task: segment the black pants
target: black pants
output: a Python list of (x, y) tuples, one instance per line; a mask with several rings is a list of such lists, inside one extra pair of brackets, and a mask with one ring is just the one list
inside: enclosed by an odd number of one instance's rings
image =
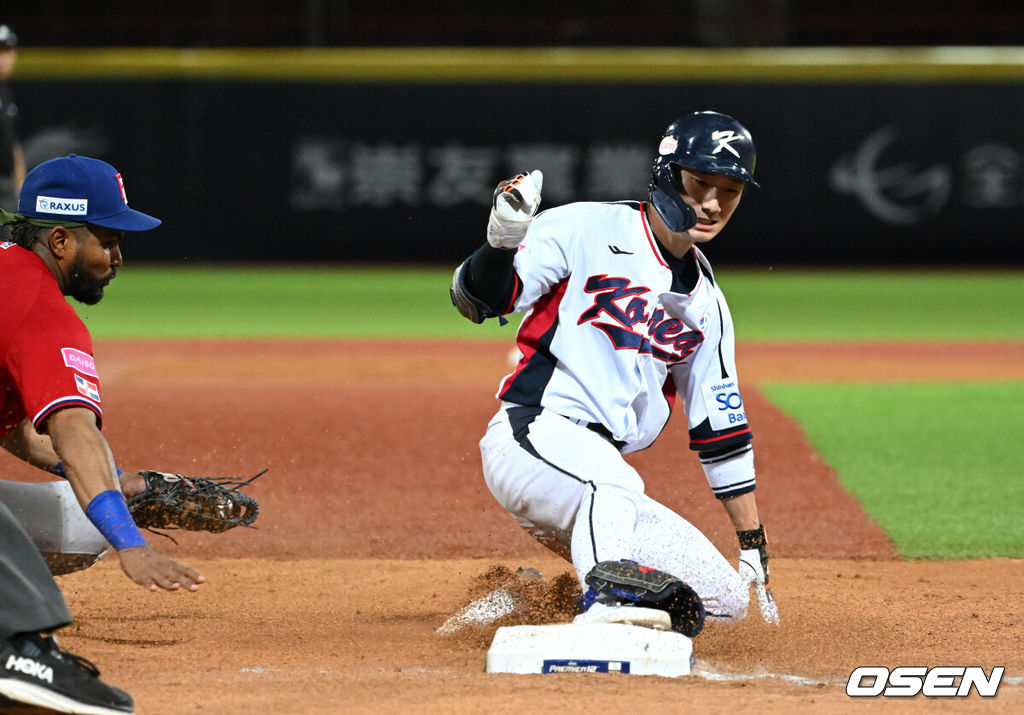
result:
[(68, 625), (72, 619), (63, 596), (50, 571), (39, 552), (19, 522), (6, 505), (0, 502), (0, 639), (6, 639), (15, 633), (49, 631)]

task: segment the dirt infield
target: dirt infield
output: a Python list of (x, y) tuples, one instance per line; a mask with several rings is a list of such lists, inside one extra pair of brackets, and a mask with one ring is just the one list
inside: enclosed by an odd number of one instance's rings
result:
[[(957, 665), (1006, 666), (998, 697), (958, 703), (964, 710), (1009, 711), (1024, 709), (1024, 561), (936, 562), (899, 560), (882, 531), (869, 521), (793, 423), (762, 397), (755, 386), (764, 380), (1024, 379), (1024, 345), (974, 345), (740, 346), (739, 363), (757, 450), (760, 507), (771, 538), (773, 578), (783, 625), (771, 629), (752, 618), (734, 629), (710, 626), (694, 642), (703, 678), (487, 675), (483, 670), (490, 630), (456, 638), (436, 636), (435, 629), (466, 602), (478, 577), (493, 566), (539, 568), (549, 581), (570, 569), (521, 533), (492, 499), (481, 479), (476, 442), (494, 409), (493, 391), (507, 368), (508, 343), (287, 342), (112, 342), (96, 347), (104, 388), (105, 432), (123, 469), (155, 468), (192, 474), (245, 475), (270, 467), (252, 489), (262, 504), (258, 528), (216, 536), (175, 533), (179, 546), (153, 535), (153, 546), (203, 571), (209, 580), (199, 594), (147, 594), (118, 573), (116, 558), (59, 579), (77, 622), (63, 632), (64, 645), (96, 661), (107, 679), (132, 692), (142, 713), (505, 712), (662, 710), (712, 712), (797, 710), (842, 713), (864, 704), (845, 696), (845, 680), (857, 665)], [(649, 493), (691, 519), (727, 555), (735, 553), (735, 537), (686, 444), (683, 420), (676, 414), (657, 446), (630, 459), (646, 478)], [(898, 710), (927, 707), (926, 703), (891, 699), (876, 704)], [(5, 476), (32, 478), (28, 472), (4, 459)]]

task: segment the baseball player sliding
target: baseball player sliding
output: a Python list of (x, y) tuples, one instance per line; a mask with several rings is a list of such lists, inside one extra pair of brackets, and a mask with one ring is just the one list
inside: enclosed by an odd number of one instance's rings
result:
[[(732, 317), (708, 261), (696, 245), (711, 241), (724, 229), (753, 178), (756, 152), (750, 133), (734, 118), (715, 112), (697, 112), (677, 120), (664, 132), (653, 167), (648, 201), (580, 202), (539, 212), (543, 175), (535, 170), (501, 183), (495, 192), (485, 243), (455, 270), (450, 297), (462, 315), (475, 322), (515, 312), (526, 312), (516, 339), (522, 358), (498, 388), (501, 404), (480, 442), (485, 481), (494, 496), (530, 535), (572, 562), (584, 591), (578, 622), (628, 622), (631, 607), (668, 611), (674, 629), (692, 637), (699, 633), (706, 617), (732, 623), (745, 617), (753, 585), (766, 621), (778, 622), (769, 584), (768, 553), (756, 502), (752, 438), (737, 380)], [(644, 481), (622, 456), (649, 447), (664, 429), (678, 395), (688, 418), (690, 449), (697, 452), (712, 490), (737, 530), (740, 552), (738, 572), (696, 527), (644, 493)]]

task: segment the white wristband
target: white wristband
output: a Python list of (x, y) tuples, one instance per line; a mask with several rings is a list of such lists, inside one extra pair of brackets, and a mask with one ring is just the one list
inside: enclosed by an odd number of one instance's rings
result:
[(713, 492), (716, 496), (726, 496), (734, 492), (743, 492), (750, 491), (756, 484), (755, 472), (752, 447), (749, 443), (732, 452), (716, 457), (701, 460), (702, 467)]

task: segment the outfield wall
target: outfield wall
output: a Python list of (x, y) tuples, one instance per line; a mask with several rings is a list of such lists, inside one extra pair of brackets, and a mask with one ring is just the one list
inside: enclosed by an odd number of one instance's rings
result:
[(796, 50), (345, 50), (23, 49), (14, 84), (29, 163), (71, 152), (103, 157), (123, 171), (132, 203), (166, 220), (156, 235), (131, 247), (131, 257), (152, 260), (455, 261), (482, 239), (490, 193), (497, 181), (514, 170), (540, 168), (545, 172), (544, 201), (548, 207), (572, 201), (642, 198), (660, 131), (679, 114), (710, 107), (739, 117), (754, 133), (760, 156), (757, 175), (764, 188), (749, 192), (728, 233), (709, 250), (716, 262), (762, 264), (1024, 265), (1020, 243), (1024, 214), (1024, 49)]

